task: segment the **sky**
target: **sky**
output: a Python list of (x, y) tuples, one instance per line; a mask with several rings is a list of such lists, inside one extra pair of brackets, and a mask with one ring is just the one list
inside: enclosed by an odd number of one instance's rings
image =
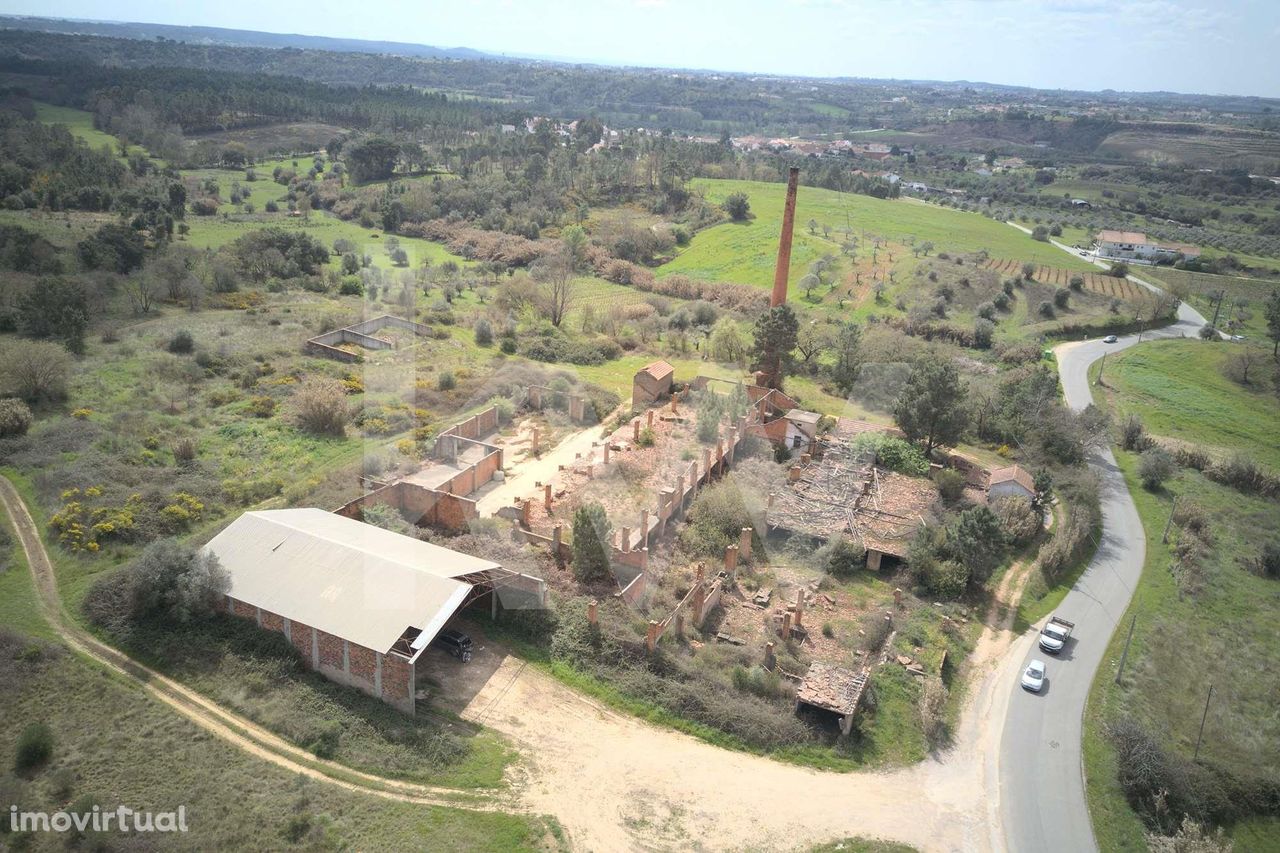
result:
[(789, 0), (417, 0), (411, 3), (388, 0), (217, 0), (0, 0), (0, 13), (219, 27), (476, 48), (485, 52), (553, 57), (615, 65), (673, 67), (792, 75), (976, 81), (1053, 88), (1280, 96), (1280, 0)]

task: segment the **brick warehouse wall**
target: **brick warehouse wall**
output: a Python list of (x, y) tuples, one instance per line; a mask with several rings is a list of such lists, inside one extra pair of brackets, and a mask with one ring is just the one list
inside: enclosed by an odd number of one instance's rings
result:
[(415, 714), (415, 665), (406, 658), (395, 654), (382, 654), (307, 625), (255, 607), (228, 596), (220, 605), (236, 615), (261, 624), (264, 628), (285, 634), (309, 668), (315, 668), (333, 681), (356, 688), (383, 701), (410, 715)]

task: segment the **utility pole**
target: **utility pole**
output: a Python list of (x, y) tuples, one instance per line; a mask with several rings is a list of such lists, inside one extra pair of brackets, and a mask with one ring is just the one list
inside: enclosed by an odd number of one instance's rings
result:
[(1217, 324), (1219, 314), (1223, 299), (1225, 298), (1225, 289), (1220, 289), (1216, 302), (1216, 304), (1213, 319), (1210, 325), (1212, 329), (1216, 332), (1218, 327)]
[(1105, 364), (1106, 353), (1104, 352), (1101, 358), (1100, 363), (1098, 376), (1096, 381), (1096, 385), (1103, 386), (1103, 371)]
[(1162, 543), (1167, 543), (1170, 530), (1176, 510), (1176, 506), (1177, 496), (1175, 495), (1173, 499), (1169, 517), (1166, 523), (1162, 537)]
[(1210, 702), (1213, 692), (1213, 685), (1210, 684), (1206, 698), (1205, 706), (1200, 726), (1193, 758), (1193, 761), (1197, 761), (1199, 751), (1201, 746), (1204, 728)]
[(1130, 627), (1118, 669), (1115, 679), (1115, 683), (1119, 685), (1121, 681), (1136, 623), (1136, 611), (1132, 617)]

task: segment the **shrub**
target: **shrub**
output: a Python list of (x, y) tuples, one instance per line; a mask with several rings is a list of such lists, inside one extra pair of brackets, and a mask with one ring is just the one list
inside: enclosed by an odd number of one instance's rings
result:
[(865, 564), (865, 549), (857, 543), (843, 536), (833, 536), (823, 547), (815, 552), (814, 556), (819, 566), (828, 573), (836, 577), (850, 577)]
[(742, 192), (736, 192), (729, 195), (722, 204), (723, 209), (735, 221), (744, 221), (750, 217), (750, 206), (748, 196)]
[(1152, 491), (1159, 489), (1163, 484), (1174, 472), (1174, 466), (1172, 458), (1162, 447), (1152, 447), (1143, 451), (1139, 459), (1138, 473), (1144, 487)]
[(1041, 316), (1047, 319), (1053, 319), (1056, 315), (1054, 307), (1052, 303), (1048, 301), (1042, 301), (1037, 308), (1037, 313)]
[(1007, 539), (1016, 545), (1023, 545), (1032, 540), (1042, 530), (1042, 517), (1033, 506), (1029, 498), (1019, 495), (999, 497), (991, 503), (991, 508), (999, 523), (1001, 529)]
[(455, 376), (451, 371), (444, 371), (437, 377), (437, 390), (444, 392), (454, 390), (457, 384)]
[(33, 770), (47, 763), (52, 756), (54, 744), (54, 736), (48, 725), (42, 722), (33, 722), (23, 728), (18, 738), (14, 766), (15, 771), (20, 773)]
[(127, 569), (133, 603), (132, 614), (135, 619), (157, 617), (182, 623), (192, 622), (212, 615), (219, 601), (230, 590), (230, 577), (212, 553), (195, 549), (172, 539), (162, 539), (150, 544)]
[(290, 399), (294, 422), (301, 429), (312, 434), (342, 436), (351, 414), (346, 401), (346, 390), (338, 380), (326, 378), (313, 378), (301, 383)]
[(573, 572), (580, 581), (603, 579), (609, 577), (610, 565), (607, 547), (611, 530), (611, 526), (603, 506), (595, 502), (590, 502), (576, 509), (573, 518)]
[(1121, 445), (1125, 450), (1134, 451), (1145, 449), (1150, 443), (1145, 434), (1145, 427), (1140, 417), (1134, 414), (1129, 414), (1121, 427)]
[(988, 320), (993, 320), (996, 313), (996, 305), (991, 301), (984, 301), (978, 305), (976, 312), (980, 318)]
[(248, 411), (251, 416), (258, 418), (268, 418), (273, 416), (276, 410), (277, 404), (275, 400), (268, 396), (255, 396), (249, 401)]
[(636, 443), (640, 447), (653, 447), (656, 443), (656, 436), (652, 428), (646, 427), (640, 431), (638, 439)]
[(178, 330), (171, 338), (167, 345), (167, 349), (170, 353), (177, 354), (190, 354), (194, 349), (194, 339), (191, 333), (186, 330)]
[(1069, 286), (1071, 290), (1082, 293), (1084, 285), (1084, 280), (1082, 276), (1078, 275), (1072, 275), (1069, 281)]
[(57, 401), (65, 398), (71, 360), (67, 350), (58, 344), (42, 341), (24, 341), (11, 343), (0, 348), (0, 387), (27, 402)]
[(877, 432), (870, 432), (857, 436), (852, 445), (854, 453), (869, 452), (873, 454), (878, 464), (891, 470), (910, 475), (923, 476), (929, 472), (929, 463), (921, 450), (915, 445), (900, 438)]
[(680, 531), (680, 543), (690, 553), (714, 558), (722, 556), (729, 545), (736, 543), (743, 528), (754, 526), (740, 488), (723, 480), (699, 491), (689, 511), (689, 523)]
[(949, 503), (959, 500), (962, 495), (966, 481), (963, 475), (954, 469), (943, 469), (936, 472), (933, 477), (943, 499)]
[(1263, 547), (1256, 558), (1251, 561), (1252, 570), (1260, 576), (1275, 580), (1280, 578), (1280, 544), (1273, 542), (1268, 542)]
[(1069, 305), (1070, 290), (1059, 288), (1054, 292), (1053, 300), (1056, 307), (1060, 309), (1067, 309)]
[(25, 435), (33, 422), (33, 416), (28, 406), (22, 400), (15, 398), (0, 399), (0, 438)]
[(197, 446), (195, 441), (189, 437), (177, 440), (172, 447), (172, 451), (176, 463), (180, 465), (189, 465), (196, 459), (197, 453)]
[(477, 345), (486, 347), (492, 345), (494, 336), (491, 323), (487, 319), (481, 318), (475, 323), (474, 330), (474, 340)]
[(929, 591), (941, 599), (948, 600), (957, 598), (963, 594), (969, 583), (970, 575), (968, 568), (959, 562), (952, 560), (945, 560), (932, 565), (927, 572), (924, 581)]
[(1130, 272), (1130, 268), (1128, 264), (1123, 262), (1116, 262), (1111, 265), (1108, 271), (1108, 274), (1117, 278), (1124, 278), (1128, 276)]

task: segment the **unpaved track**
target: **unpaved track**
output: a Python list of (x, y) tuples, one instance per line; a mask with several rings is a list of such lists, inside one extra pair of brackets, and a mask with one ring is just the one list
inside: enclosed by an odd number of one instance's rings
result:
[[(924, 850), (975, 851), (1004, 849), (996, 799), (999, 726), (992, 730), (987, 721), (1003, 719), (1009, 694), (1005, 688), (1033, 634), (1016, 639), (1007, 631), (1015, 610), (1010, 607), (1003, 623), (984, 630), (985, 658), (975, 660), (971, 689), (950, 751), (911, 767), (893, 771), (840, 774), (806, 769), (739, 752), (726, 751), (680, 733), (617, 712), (567, 688), (548, 675), (494, 649), (493, 673), (462, 714), (502, 732), (519, 745), (525, 761), (515, 785), (521, 800), (534, 811), (556, 815), (577, 848), (591, 850), (793, 850), (843, 836), (859, 835), (899, 840)], [(1026, 572), (1009, 572), (1010, 590), (1025, 580)]]
[(483, 795), (377, 777), (311, 755), (252, 722), (217, 705), (180, 684), (148, 668), (77, 628), (64, 609), (57, 589), (55, 573), (36, 526), (19, 494), (7, 478), (0, 477), (0, 499), (17, 532), (35, 583), (39, 605), (46, 620), (70, 648), (139, 684), (147, 693), (212, 734), (253, 755), (292, 772), (352, 790), (396, 800), (426, 804), (456, 806), (489, 811), (498, 811), (497, 805), (485, 801)]
[(994, 610), (971, 662), (970, 688), (951, 749), (916, 766), (892, 771), (839, 774), (813, 770), (714, 747), (692, 737), (615, 712), (497, 649), (494, 672), (462, 714), (505, 734), (521, 747), (523, 761), (511, 772), (513, 790), (497, 795), (456, 791), (381, 778), (321, 760), (107, 646), (74, 625), (62, 607), (52, 566), (33, 520), (11, 483), (0, 477), (0, 501), (13, 519), (34, 577), (42, 611), (62, 639), (75, 650), (139, 683), (149, 694), (224, 741), (287, 770), (350, 790), (401, 801), (493, 811), (500, 810), (552, 814), (565, 826), (575, 850), (792, 850), (843, 836), (858, 835), (898, 840), (928, 851), (1004, 850), (998, 799), (998, 744), (1009, 695), (1007, 687), (1034, 634), (1015, 639), (1010, 632), (1017, 592), (1027, 573), (1011, 570), (999, 590), (1005, 611)]

